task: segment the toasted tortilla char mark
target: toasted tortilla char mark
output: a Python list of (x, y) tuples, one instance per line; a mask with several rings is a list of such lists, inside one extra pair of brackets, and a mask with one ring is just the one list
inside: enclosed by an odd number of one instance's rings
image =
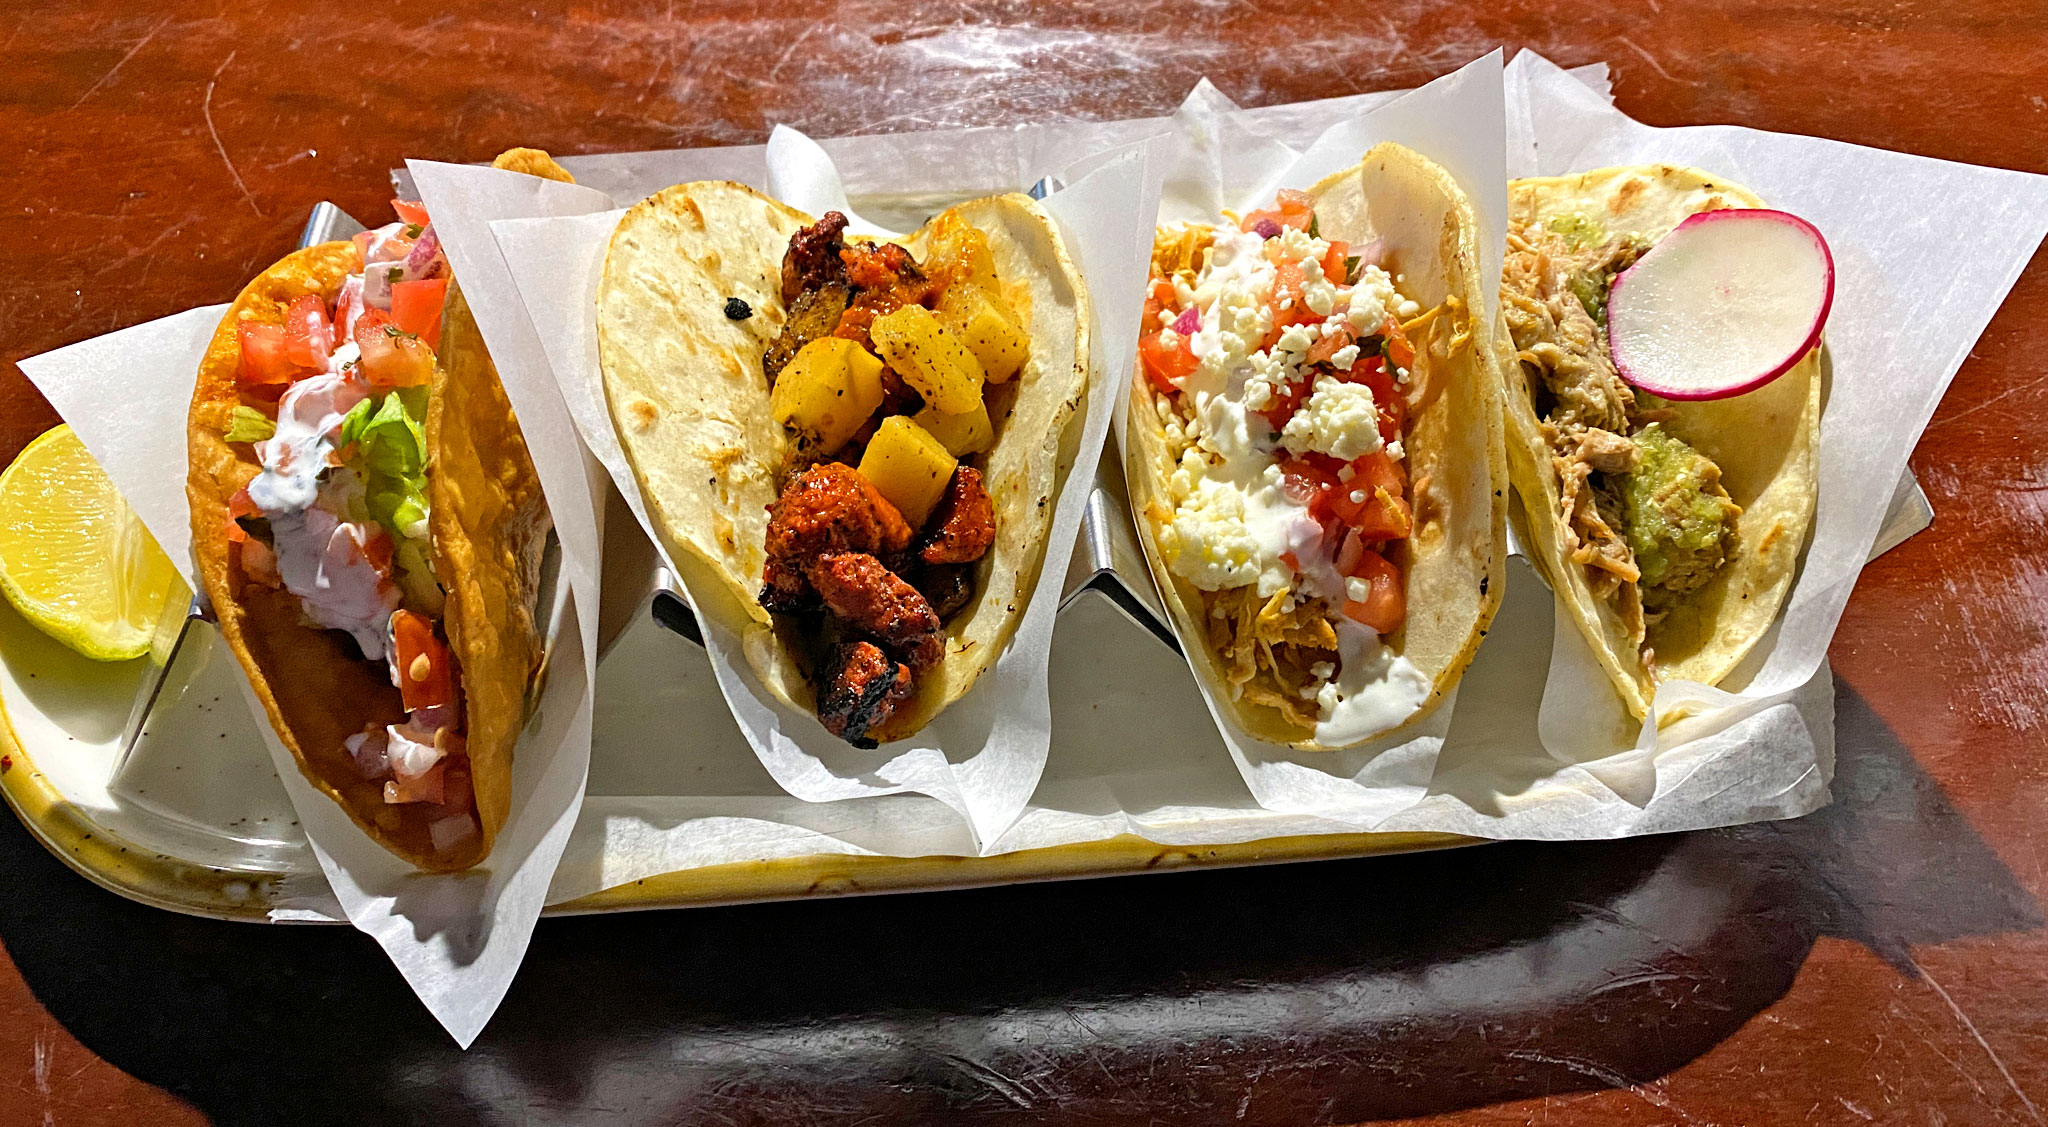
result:
[(1607, 208), (1611, 215), (1619, 215), (1629, 210), (1648, 187), (1648, 182), (1640, 177), (1631, 177), (1624, 181), (1608, 202)]
[(650, 427), (657, 421), (657, 410), (651, 402), (639, 398), (628, 405), (628, 409), (635, 429), (644, 430)]

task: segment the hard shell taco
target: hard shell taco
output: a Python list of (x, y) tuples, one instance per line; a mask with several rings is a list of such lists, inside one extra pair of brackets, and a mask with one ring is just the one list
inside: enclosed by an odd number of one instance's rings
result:
[(1504, 492), (1497, 363), (1478, 273), (1477, 222), (1468, 200), (1445, 171), (1405, 147), (1383, 143), (1356, 166), (1225, 226), (1177, 225), (1159, 229), (1125, 447), (1126, 471), (1152, 571), (1194, 669), (1239, 727), (1256, 738), (1314, 752), (1351, 747), (1385, 736), (1427, 714), (1469, 664), (1502, 596)]
[[(302, 773), (382, 846), (424, 870), (456, 870), (483, 860), (510, 812), (513, 750), (543, 651), (536, 621), (540, 563), (550, 519), (517, 422), (424, 208), (396, 200), (399, 222), (291, 254), (249, 282), (227, 312), (201, 363), (190, 416), (188, 489), (196, 565), (226, 641)], [(501, 157), (502, 166), (568, 177), (531, 149)]]
[(967, 691), (996, 660), (1017, 625), (1043, 563), (1061, 457), (1089, 389), (1089, 297), (1050, 217), (1020, 194), (976, 200), (948, 210), (899, 243), (846, 238), (844, 215), (808, 216), (735, 182), (701, 182), (674, 186), (630, 208), (613, 233), (597, 296), (599, 355), (612, 418), (659, 535), (705, 613), (742, 639), (749, 665), (782, 701), (815, 713), (828, 731), (861, 747), (912, 735)]
[(1633, 715), (1644, 717), (1662, 678), (1715, 684), (1730, 672), (1772, 624), (1789, 591), (1815, 509), (1822, 386), (1817, 348), (1772, 383), (1730, 398), (1684, 402), (1661, 399), (1622, 380), (1611, 358), (1606, 321), (1607, 300), (1615, 279), (1661, 238), (1698, 211), (1764, 206), (1750, 191), (1698, 169), (1661, 165), (1604, 169), (1566, 177), (1521, 180), (1511, 183), (1508, 249), (1503, 278), (1503, 309), (1518, 362), (1509, 367), (1506, 400), (1511, 468), (1539, 564)]

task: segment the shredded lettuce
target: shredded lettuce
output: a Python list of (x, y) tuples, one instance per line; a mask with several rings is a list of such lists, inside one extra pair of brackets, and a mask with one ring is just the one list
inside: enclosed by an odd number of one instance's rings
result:
[(251, 442), (267, 440), (275, 435), (275, 422), (261, 412), (245, 405), (237, 405), (234, 410), (223, 438), (230, 443)]
[(344, 417), (337, 440), (340, 447), (356, 444), (369, 514), (389, 531), (397, 542), (424, 537), (428, 506), (424, 473), (426, 457), (423, 425), (427, 388), (396, 389), (360, 402)]

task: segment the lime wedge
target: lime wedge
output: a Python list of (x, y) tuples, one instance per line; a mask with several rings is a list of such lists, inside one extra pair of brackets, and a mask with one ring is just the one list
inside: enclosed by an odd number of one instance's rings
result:
[(32, 623), (79, 654), (100, 661), (128, 660), (146, 654), (168, 599), (190, 597), (171, 562), (67, 424), (58, 426), (33, 440), (0, 476), (0, 593)]

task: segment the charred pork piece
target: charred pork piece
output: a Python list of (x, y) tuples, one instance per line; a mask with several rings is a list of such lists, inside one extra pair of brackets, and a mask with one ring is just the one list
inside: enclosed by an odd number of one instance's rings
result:
[(805, 573), (831, 613), (855, 631), (874, 637), (892, 654), (920, 672), (937, 664), (944, 656), (944, 636), (941, 623), (924, 596), (868, 553), (840, 551), (823, 553), (810, 561)]
[(786, 322), (777, 338), (763, 354), (763, 369), (771, 389), (782, 370), (806, 344), (832, 336), (851, 299), (851, 292), (843, 282), (829, 282), (818, 287), (804, 290), (790, 306)]
[(814, 224), (800, 229), (792, 236), (781, 266), (781, 294), (785, 305), (793, 305), (799, 294), (808, 289), (814, 289), (833, 283), (845, 284), (847, 280), (846, 266), (839, 255), (844, 246), (843, 232), (849, 220), (841, 213), (835, 211), (827, 213)]
[(883, 554), (902, 553), (910, 543), (913, 533), (898, 511), (858, 471), (840, 462), (814, 464), (789, 480), (772, 508), (765, 540), (764, 584), (758, 602), (771, 612), (809, 609), (811, 592), (804, 576), (808, 563), (822, 552), (847, 550)]
[(775, 613), (799, 613), (817, 607), (816, 597), (801, 569), (772, 556), (765, 561), (763, 573), (763, 585), (757, 601), (763, 608)]
[(974, 562), (987, 552), (994, 539), (995, 529), (992, 501), (983, 488), (980, 472), (964, 464), (956, 469), (932, 517), (932, 531), (920, 557), (929, 564), (957, 564)]
[(915, 586), (931, 605), (933, 612), (943, 621), (971, 602), (973, 597), (972, 568), (965, 565), (925, 565), (918, 569)]
[(823, 688), (818, 697), (818, 717), (828, 732), (857, 747), (872, 748), (877, 743), (865, 733), (884, 724), (903, 700), (910, 696), (913, 686), (910, 668), (892, 659), (873, 643), (861, 641), (834, 646), (824, 670)]

